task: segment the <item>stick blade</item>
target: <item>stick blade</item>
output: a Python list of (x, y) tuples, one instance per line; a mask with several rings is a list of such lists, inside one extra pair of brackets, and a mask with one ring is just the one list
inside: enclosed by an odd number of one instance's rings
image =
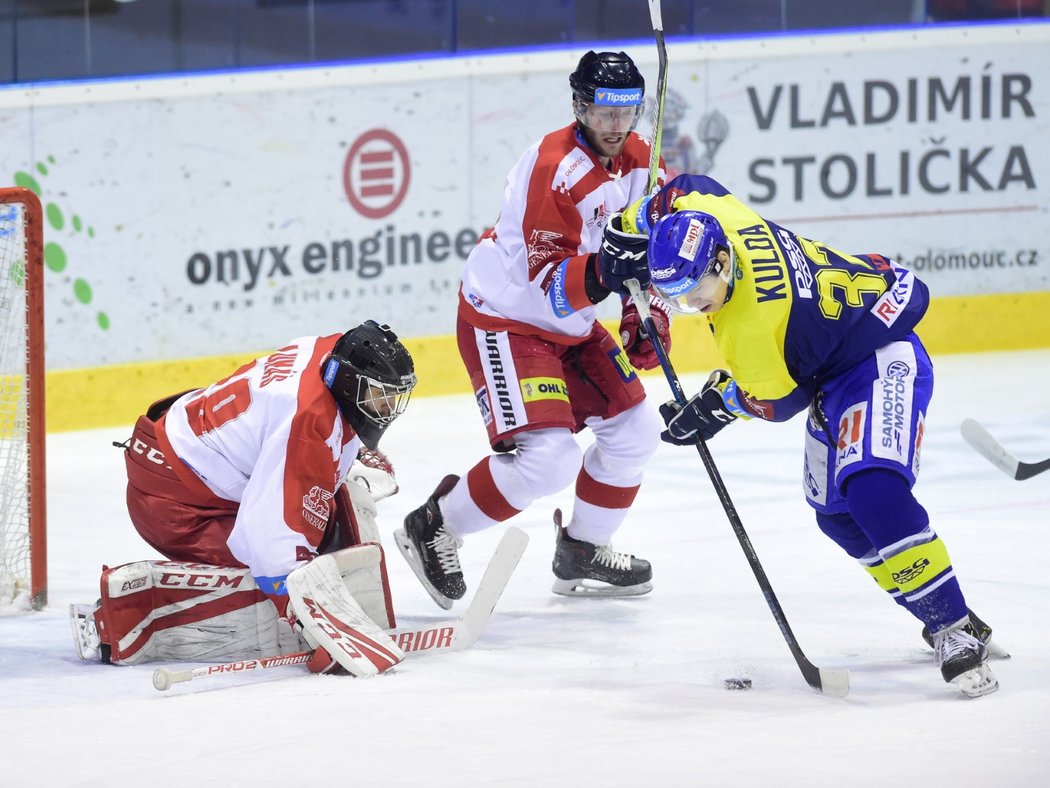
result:
[(1019, 462), (1017, 471), (1015, 475), (1015, 480), (1026, 480), (1046, 471), (1050, 469), (1050, 458), (1041, 462), (1033, 463), (1027, 463)]
[(1018, 461), (1004, 449), (988, 431), (976, 421), (968, 418), (963, 421), (960, 426), (960, 431), (963, 437), (973, 448), (990, 462), (1012, 478), (1018, 479)]
[(484, 629), (493, 610), (522, 556), (529, 541), (528, 535), (521, 529), (515, 526), (509, 526), (504, 533), (486, 570), (475, 594), (456, 631), (456, 635), (452, 650), (456, 651), (468, 648), (476, 642)]
[(651, 23), (653, 30), (662, 32), (663, 28), (661, 0), (649, 0), (649, 8)]
[(849, 672), (845, 670), (837, 670), (819, 669), (820, 683), (820, 691), (825, 694), (835, 697), (841, 698), (847, 696), (850, 688)]

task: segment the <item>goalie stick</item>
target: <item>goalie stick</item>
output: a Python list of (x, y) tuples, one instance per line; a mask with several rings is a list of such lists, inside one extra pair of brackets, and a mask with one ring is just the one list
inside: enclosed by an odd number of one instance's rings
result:
[[(835, 697), (845, 697), (849, 690), (849, 673), (845, 670), (830, 670), (817, 667), (805, 656), (789, 624), (727, 490), (704, 439), (697, 438), (696, 446), (719, 500), (763, 594), (770, 610), (807, 684), (816, 690)], [(626, 284), (649, 336), (656, 338), (652, 343), (663, 371), (678, 404), (684, 407), (688, 401), (676, 373), (653, 325), (647, 298), (642, 294), (638, 280), (627, 280)]]
[[(406, 654), (420, 654), (464, 650), (474, 645), (482, 634), (501, 595), (518, 564), (528, 542), (528, 535), (518, 527), (509, 526), (498, 544), (473, 597), (463, 616), (459, 619), (443, 621), (416, 627), (406, 627), (389, 630), (388, 634)], [(182, 670), (172, 670), (164, 667), (156, 669), (153, 674), (153, 686), (160, 691), (168, 690), (173, 684), (216, 675), (302, 664), (309, 662), (313, 654), (312, 650), (284, 655), (239, 661)]]
[(973, 419), (965, 419), (960, 426), (960, 431), (965, 440), (977, 451), (994, 465), (1015, 480), (1026, 480), (1050, 469), (1050, 458), (1032, 463), (1021, 462), (1010, 453), (981, 425)]

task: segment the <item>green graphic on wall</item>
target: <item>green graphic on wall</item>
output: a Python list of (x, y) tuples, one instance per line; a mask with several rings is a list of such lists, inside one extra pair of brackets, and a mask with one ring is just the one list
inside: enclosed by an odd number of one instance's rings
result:
[[(35, 176), (27, 172), (19, 171), (14, 174), (14, 183), (18, 186), (30, 189), (41, 199), (48, 225), (56, 233), (66, 230), (78, 234), (83, 233), (89, 238), (95, 238), (94, 228), (85, 225), (80, 216), (76, 214), (70, 216), (67, 224), (66, 212), (57, 203), (45, 201), (42, 187)], [(69, 258), (65, 248), (55, 240), (45, 239), (44, 252), (44, 263), (47, 268), (56, 274), (65, 272), (69, 264)], [(86, 306), (91, 305), (93, 298), (93, 291), (89, 282), (84, 278), (74, 277), (72, 281), (72, 292), (75, 299)], [(46, 162), (37, 162), (36, 171), (40, 177), (46, 177), (49, 173), (49, 166), (55, 166), (55, 158), (49, 155)], [(104, 311), (97, 311), (96, 322), (101, 329), (106, 330), (110, 329), (110, 319)]]

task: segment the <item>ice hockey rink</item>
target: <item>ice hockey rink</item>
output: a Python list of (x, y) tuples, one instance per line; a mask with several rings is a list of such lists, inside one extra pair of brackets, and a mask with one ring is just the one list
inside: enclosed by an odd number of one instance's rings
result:
[[(971, 449), (959, 435), (961, 420), (975, 417), (1019, 459), (1032, 462), (1050, 455), (1050, 350), (935, 357), (937, 379), (916, 492), (948, 548), (969, 603), (1013, 657), (992, 663), (1002, 689), (972, 701), (942, 681), (915, 621), (880, 591), (863, 570), (818, 531), (799, 487), (803, 417), (784, 424), (736, 423), (710, 443), (712, 453), (805, 655), (819, 667), (850, 670), (851, 691), (844, 700), (822, 696), (805, 685), (694, 450), (661, 446), (616, 546), (653, 561), (654, 593), (634, 599), (568, 599), (551, 595), (552, 509), (571, 504), (571, 490), (539, 503), (514, 520), (532, 539), (478, 644), (458, 654), (411, 655), (392, 672), (373, 679), (311, 675), (301, 666), (195, 680), (160, 693), (151, 684), (154, 665), (119, 667), (79, 662), (72, 643), (66, 608), (97, 598), (100, 566), (157, 557), (134, 533), (124, 509), (123, 458), (110, 442), (127, 438), (129, 427), (50, 435), (48, 442), (50, 594), (45, 612), (0, 618), (0, 780), (3, 786), (317, 786), (868, 786), (903, 785), (1020, 787), (1047, 785), (1050, 751), (1050, 584), (1044, 563), (1050, 552), (1050, 473), (1016, 482)], [(425, 595), (394, 546), (391, 532), (447, 472), (465, 472), (487, 449), (471, 396), (415, 400), (384, 440), (402, 491), (379, 505), (396, 613), (402, 625), (448, 619)], [(499, 537), (498, 529), (469, 538), (461, 552), (468, 586), (476, 583)], [(645, 379), (655, 402), (669, 398), (662, 376)], [(726, 691), (726, 677), (749, 677), (751, 691)], [(683, 380), (691, 392), (702, 378), (692, 374)]]

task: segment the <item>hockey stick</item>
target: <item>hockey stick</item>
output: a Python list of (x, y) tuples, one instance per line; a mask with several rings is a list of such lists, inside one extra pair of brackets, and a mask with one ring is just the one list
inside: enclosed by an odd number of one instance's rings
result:
[[(504, 533), (464, 614), (460, 619), (443, 621), (418, 627), (406, 627), (389, 630), (388, 634), (404, 652), (415, 654), (464, 650), (474, 645), (482, 634), (501, 595), (518, 564), (528, 542), (528, 535), (519, 528), (510, 525)], [(153, 686), (160, 691), (168, 690), (173, 684), (215, 675), (304, 664), (312, 658), (313, 650), (284, 655), (239, 661), (182, 670), (156, 669), (153, 674)]]
[[(697, 438), (696, 447), (728, 519), (769, 607), (806, 682), (814, 689), (836, 697), (844, 697), (849, 691), (849, 673), (845, 670), (830, 670), (819, 668), (811, 663), (802, 650), (789, 624), (726, 488), (704, 439)], [(643, 294), (637, 280), (628, 280), (626, 284), (649, 336), (654, 338), (652, 343), (663, 371), (678, 404), (684, 407), (687, 403), (687, 398), (654, 326), (647, 299)]]
[(652, 193), (657, 187), (660, 154), (662, 147), (662, 130), (667, 82), (668, 63), (664, 38), (661, 4), (660, 0), (649, 0), (649, 9), (652, 27), (658, 50), (658, 68), (657, 101), (651, 145), (647, 193)]
[(965, 419), (962, 423), (960, 429), (962, 435), (967, 442), (984, 457), (1014, 480), (1026, 480), (1050, 469), (1050, 458), (1039, 462), (1029, 463), (1019, 461), (1000, 444), (983, 426), (973, 419)]

